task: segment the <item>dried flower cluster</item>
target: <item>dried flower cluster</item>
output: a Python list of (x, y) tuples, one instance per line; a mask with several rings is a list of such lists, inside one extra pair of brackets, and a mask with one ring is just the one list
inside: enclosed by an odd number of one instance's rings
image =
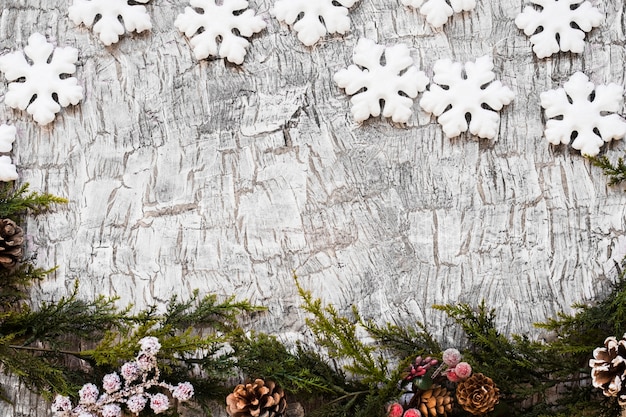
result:
[(124, 411), (137, 415), (148, 406), (154, 414), (161, 414), (170, 408), (170, 397), (162, 392), (148, 392), (153, 388), (167, 390), (172, 398), (181, 401), (187, 401), (193, 396), (194, 392), (193, 386), (188, 382), (180, 383), (174, 386), (164, 382), (159, 381), (160, 374), (156, 356), (161, 346), (157, 338), (153, 337), (146, 337), (140, 340), (140, 351), (134, 361), (125, 363), (120, 370), (120, 374), (114, 373), (105, 375), (102, 382), (102, 394), (95, 384), (87, 383), (79, 390), (79, 403), (74, 408), (69, 397), (58, 395), (52, 406), (53, 416), (58, 417), (121, 417)]

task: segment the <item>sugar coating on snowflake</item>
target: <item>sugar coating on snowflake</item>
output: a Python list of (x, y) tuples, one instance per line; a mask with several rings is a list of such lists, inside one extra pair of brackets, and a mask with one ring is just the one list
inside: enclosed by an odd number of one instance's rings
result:
[(63, 107), (77, 104), (83, 97), (83, 88), (79, 86), (76, 78), (68, 76), (76, 71), (75, 63), (78, 58), (78, 51), (72, 47), (57, 48), (47, 42), (45, 37), (38, 33), (29, 36), (28, 43), (23, 52), (13, 52), (0, 57), (0, 71), (4, 72), (6, 79), (10, 82), (5, 97), (5, 103), (11, 107), (26, 111), (31, 114), (37, 123), (44, 125), (53, 121), (57, 112)]
[(600, 11), (585, 0), (527, 0), (533, 5), (538, 6), (540, 10), (530, 5), (526, 6), (520, 14), (516, 17), (515, 22), (518, 28), (523, 30), (526, 35), (530, 37), (530, 41), (533, 45), (533, 50), (538, 58), (544, 58), (560, 51), (576, 53), (583, 53), (585, 33), (600, 25), (604, 17)]
[[(221, 4), (216, 4), (216, 0), (190, 0), (191, 7), (186, 7), (184, 13), (179, 15), (175, 21), (175, 26), (189, 38), (196, 59), (201, 60), (211, 56), (223, 58), (236, 64), (242, 64), (248, 47), (250, 43), (245, 37), (249, 37), (265, 28), (267, 24), (260, 16), (256, 16), (254, 11), (248, 8), (248, 0), (223, 0)], [(222, 41), (218, 46), (218, 39)]]
[(279, 21), (283, 21), (294, 28), (297, 34), (299, 40), (307, 46), (312, 46), (323, 37), (330, 33), (335, 33), (344, 34), (350, 30), (349, 8), (356, 4), (360, 0), (277, 0), (272, 11), (273, 14)]
[(12, 149), (12, 145), (16, 138), (16, 127), (4, 124), (0, 126), (0, 152), (10, 152)]
[[(130, 4), (130, 0), (74, 0), (73, 5), (69, 7), (69, 18), (77, 25), (83, 24), (89, 28), (93, 28), (93, 32), (98, 36), (102, 43), (108, 46), (119, 41), (119, 37), (127, 31), (131, 32), (135, 31), (140, 33), (146, 30), (150, 30), (152, 26), (151, 21), (144, 5)], [(136, 0), (132, 3), (147, 3), (151, 0)]]
[(476, 0), (427, 0), (424, 4), (424, 0), (402, 0), (403, 5), (419, 8), (420, 13), (425, 16), (428, 23), (436, 28), (442, 27), (454, 13), (459, 13), (473, 10), (476, 6)]
[(500, 117), (498, 111), (513, 100), (514, 96), (513, 91), (495, 79), (492, 60), (490, 56), (479, 57), (475, 62), (468, 62), (464, 65), (447, 59), (440, 60), (435, 63), (433, 81), (428, 91), (423, 94), (420, 104), (424, 110), (437, 116), (437, 121), (442, 125), (445, 135), (449, 138), (455, 137), (468, 130), (467, 118), (470, 120), (469, 127), (470, 133), (482, 138), (494, 139), (497, 133)]
[[(351, 111), (354, 118), (358, 123), (372, 116), (379, 116), (381, 112), (381, 99), (384, 103), (382, 113), (384, 117), (391, 117), (394, 122), (406, 123), (412, 114), (413, 99), (417, 96), (419, 92), (424, 91), (428, 83), (428, 79), (425, 74), (414, 66), (408, 47), (402, 44), (387, 47), (380, 45), (369, 39), (361, 38), (355, 48), (353, 58), (354, 64), (336, 73), (333, 79), (339, 87), (344, 89), (348, 95), (354, 95), (351, 99)], [(385, 64), (380, 64), (384, 54)]]
[(623, 90), (621, 86), (613, 83), (606, 85), (595, 86), (583, 72), (575, 72), (561, 88), (544, 92), (540, 95), (541, 105), (545, 110), (545, 114), (548, 119), (544, 135), (551, 144), (571, 144), (572, 148), (580, 150), (583, 155), (596, 156), (605, 142), (621, 139), (626, 135), (626, 123), (619, 115), (613, 114), (621, 108)]

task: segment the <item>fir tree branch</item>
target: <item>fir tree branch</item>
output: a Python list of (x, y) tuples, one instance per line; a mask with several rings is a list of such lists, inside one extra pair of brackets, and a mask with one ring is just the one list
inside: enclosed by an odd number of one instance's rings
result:
[(620, 184), (626, 180), (626, 164), (621, 156), (617, 161), (615, 165), (604, 155), (600, 156), (585, 156), (590, 160), (591, 164), (602, 169), (603, 173), (609, 178), (608, 184), (612, 186)]
[(364, 383), (377, 383), (388, 380), (387, 362), (382, 355), (375, 356), (375, 347), (364, 344), (357, 336), (357, 324), (363, 323), (357, 310), (353, 308), (353, 319), (341, 316), (333, 305), (323, 306), (320, 299), (314, 299), (309, 291), (305, 291), (300, 285), (296, 277), (294, 277), (298, 291), (304, 302), (303, 308), (314, 316), (306, 320), (307, 324), (314, 334), (319, 344), (327, 349), (330, 355), (339, 358), (345, 358), (349, 363), (345, 365), (345, 369), (363, 380)]
[(34, 191), (29, 191), (29, 184), (26, 183), (14, 189), (13, 183), (3, 183), (0, 187), (0, 218), (10, 218), (16, 221), (16, 217), (28, 211), (35, 215), (49, 209), (54, 204), (60, 204), (67, 203), (66, 199), (46, 193), (41, 193)]

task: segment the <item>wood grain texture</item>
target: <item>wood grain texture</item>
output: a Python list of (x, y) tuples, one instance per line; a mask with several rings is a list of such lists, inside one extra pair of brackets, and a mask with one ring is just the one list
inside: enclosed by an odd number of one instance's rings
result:
[[(406, 324), (417, 319), (454, 344), (446, 319), (431, 309), (432, 304), (485, 301), (497, 309), (501, 331), (537, 335), (532, 325), (577, 302), (593, 299), (614, 276), (613, 262), (626, 254), (625, 226), (626, 198), (622, 190), (606, 187), (606, 178), (575, 151), (550, 145), (542, 136), (544, 123), (538, 94), (561, 85), (575, 70), (583, 71), (596, 83), (625, 83), (624, 1), (618, 0), (592, 1), (608, 16), (601, 26), (589, 33), (583, 55), (560, 54), (546, 60), (536, 60), (527, 37), (512, 22), (522, 8), (523, 0), (480, 1), (474, 12), (455, 16), (442, 30), (434, 31), (417, 12), (402, 6), (399, 0), (362, 0), (352, 10), (352, 31), (344, 36), (331, 36), (309, 49), (300, 43), (293, 32), (270, 17), (271, 0), (251, 0), (251, 5), (268, 20), (268, 29), (254, 36), (243, 66), (226, 65), (222, 60), (196, 61), (185, 38), (172, 25), (187, 4), (184, 0), (155, 0), (148, 6), (154, 29), (148, 34), (125, 36), (118, 44), (105, 48), (88, 29), (74, 26), (66, 16), (71, 0), (0, 0), (0, 55), (23, 47), (29, 35), (39, 31), (59, 45), (80, 49), (78, 77), (86, 92), (81, 104), (64, 110), (50, 127), (39, 128), (27, 114), (0, 104), (0, 121), (15, 125), (20, 133), (13, 149), (22, 179), (33, 188), (69, 198), (70, 203), (49, 214), (28, 220), (29, 250), (42, 267), (60, 266), (58, 271), (34, 290), (33, 300), (50, 300), (66, 294), (79, 279), (81, 296), (111, 295), (138, 306), (166, 300), (174, 293), (186, 298), (194, 289), (226, 296), (233, 294), (270, 308), (266, 316), (250, 325), (288, 339), (298, 337), (305, 324), (292, 276), (295, 270), (305, 288), (343, 309), (355, 304), (366, 317)], [(442, 57), (464, 62), (486, 54), (493, 55), (497, 77), (517, 93), (514, 102), (503, 110), (497, 141), (481, 140), (467, 135), (451, 140), (444, 138), (440, 126), (415, 103), (413, 116), (405, 127), (374, 118), (358, 126), (350, 119), (349, 98), (331, 80), (335, 72), (351, 63), (352, 50), (361, 36), (386, 44), (406, 43), (418, 66), (431, 76), (434, 62)], [(46, 402), (15, 385), (15, 405), (0, 404), (0, 414), (8, 417), (48, 415)], [(611, 159), (623, 154), (623, 141), (608, 145), (606, 153)], [(8, 84), (1, 82), (1, 100)]]

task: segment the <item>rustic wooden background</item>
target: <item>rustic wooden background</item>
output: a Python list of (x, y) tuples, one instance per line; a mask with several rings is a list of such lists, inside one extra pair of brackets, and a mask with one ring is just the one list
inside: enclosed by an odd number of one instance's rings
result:
[[(600, 293), (614, 277), (614, 262), (626, 254), (624, 223), (626, 196), (621, 189), (606, 187), (606, 178), (575, 151), (550, 145), (541, 137), (544, 123), (538, 94), (561, 85), (574, 72), (581, 69), (596, 83), (625, 83), (625, 8), (623, 0), (592, 0), (606, 15), (606, 20), (588, 35), (583, 55), (560, 54), (546, 60), (536, 60), (527, 37), (512, 22), (522, 9), (523, 0), (481, 0), (473, 12), (456, 16), (441, 30), (433, 30), (418, 13), (395, 0), (362, 0), (351, 10), (352, 30), (345, 36), (330, 36), (311, 48), (303, 46), (288, 28), (270, 17), (271, 0), (251, 0), (251, 6), (267, 19), (269, 28), (254, 37), (243, 66), (226, 65), (222, 60), (196, 62), (187, 41), (172, 23), (188, 2), (181, 0), (154, 0), (147, 8), (153, 19), (153, 30), (147, 34), (127, 36), (111, 47), (104, 47), (91, 32), (66, 18), (70, 0), (0, 0), (0, 54), (23, 48), (29, 35), (39, 31), (59, 45), (80, 49), (77, 77), (86, 90), (83, 102), (62, 112), (51, 126), (41, 128), (27, 114), (0, 104), (0, 121), (19, 128), (14, 150), (22, 182), (29, 182), (32, 188), (69, 198), (69, 205), (28, 221), (29, 249), (41, 267), (60, 266), (33, 294), (35, 301), (65, 296), (79, 279), (81, 296), (114, 295), (138, 306), (166, 300), (174, 293), (187, 298), (196, 287), (202, 292), (237, 296), (268, 307), (270, 311), (252, 326), (288, 339), (299, 337), (304, 319), (292, 276), (295, 270), (305, 288), (343, 309), (355, 304), (366, 316), (401, 324), (420, 320), (455, 345), (444, 318), (430, 308), (435, 303), (486, 301), (497, 310), (502, 331), (535, 334), (532, 324)], [(464, 62), (486, 54), (493, 55), (497, 77), (517, 93), (514, 102), (503, 110), (499, 137), (493, 142), (465, 135), (452, 140), (443, 137), (440, 126), (415, 104), (413, 117), (405, 127), (378, 118), (356, 125), (349, 114), (349, 98), (331, 81), (334, 73), (351, 63), (352, 50), (361, 36), (386, 44), (407, 43), (418, 66), (431, 76), (434, 62), (442, 57)], [(0, 404), (3, 417), (46, 416), (48, 404), (16, 385), (13, 405)], [(605, 148), (612, 159), (624, 154), (622, 141)], [(2, 77), (0, 100), (8, 87)]]

